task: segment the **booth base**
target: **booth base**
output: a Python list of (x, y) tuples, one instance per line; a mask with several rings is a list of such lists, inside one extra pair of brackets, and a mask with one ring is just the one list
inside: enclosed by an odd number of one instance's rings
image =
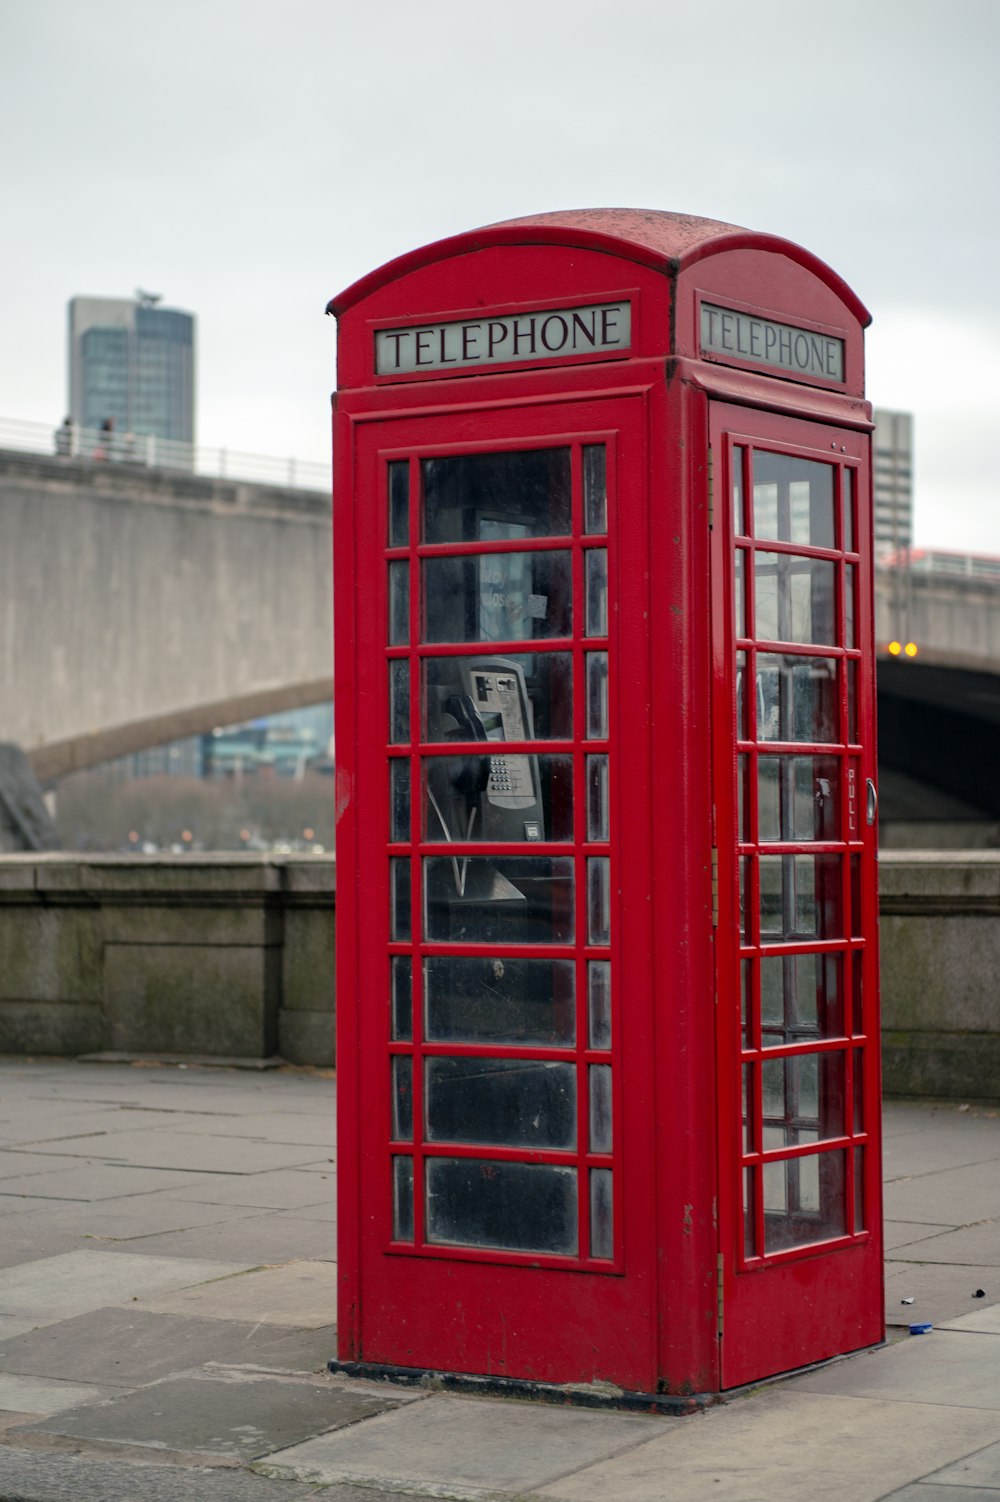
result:
[(606, 1384), (556, 1384), (495, 1376), (482, 1376), (363, 1362), (332, 1360), (327, 1363), (330, 1373), (369, 1380), (390, 1382), (473, 1395), (503, 1397), (567, 1406), (623, 1410), (681, 1417), (724, 1402), (726, 1395), (714, 1393), (676, 1394), (631, 1392)]

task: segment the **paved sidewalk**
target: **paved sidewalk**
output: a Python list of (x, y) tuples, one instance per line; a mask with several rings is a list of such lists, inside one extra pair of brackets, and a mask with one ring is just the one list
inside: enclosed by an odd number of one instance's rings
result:
[[(429, 1393), (329, 1376), (324, 1365), (335, 1349), (335, 1222), (332, 1076), (301, 1072), (121, 1066), (0, 1059), (0, 1499), (10, 1502), (238, 1502), (398, 1502), (405, 1496), (561, 1500), (565, 1502), (876, 1502), (1000, 1502), (1000, 1109), (895, 1102), (886, 1109), (887, 1301), (893, 1343), (681, 1420)], [(905, 1328), (916, 1319), (933, 1321), (934, 1334), (912, 1339)]]

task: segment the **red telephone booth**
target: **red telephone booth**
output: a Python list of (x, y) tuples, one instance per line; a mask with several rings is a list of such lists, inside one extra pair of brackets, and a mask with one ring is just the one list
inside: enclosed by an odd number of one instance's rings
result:
[(837, 275), (797, 245), (722, 223), (657, 212), (605, 210), (550, 214), (485, 228), (419, 249), (375, 271), (330, 303), (340, 322), (335, 456), (341, 1364), (659, 1394), (667, 1407), (875, 1342), (882, 1336), (870, 410), (863, 397), (863, 306)]

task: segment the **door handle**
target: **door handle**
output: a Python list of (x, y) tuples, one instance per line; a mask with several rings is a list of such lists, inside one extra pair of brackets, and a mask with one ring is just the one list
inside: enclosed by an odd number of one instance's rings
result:
[(873, 825), (877, 816), (878, 802), (877, 791), (873, 780), (869, 777), (866, 781), (866, 821), (869, 826)]

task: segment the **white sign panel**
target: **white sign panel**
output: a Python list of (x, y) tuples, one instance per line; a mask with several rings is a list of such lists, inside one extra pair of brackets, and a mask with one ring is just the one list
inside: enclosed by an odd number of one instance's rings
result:
[(628, 351), (631, 341), (631, 303), (625, 301), (610, 303), (381, 330), (376, 331), (376, 374), (385, 376), (512, 363), (576, 355)]
[(702, 303), (700, 334), (702, 351), (788, 371), (798, 375), (844, 382), (844, 340), (749, 314)]

